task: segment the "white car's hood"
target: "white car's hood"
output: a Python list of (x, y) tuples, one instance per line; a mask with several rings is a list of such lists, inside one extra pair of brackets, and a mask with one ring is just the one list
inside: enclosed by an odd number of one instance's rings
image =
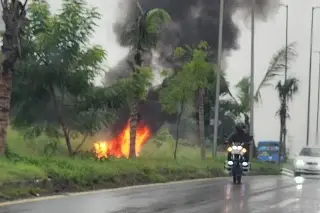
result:
[(306, 162), (318, 162), (316, 163), (320, 164), (320, 157), (315, 157), (303, 156), (299, 156), (295, 159), (298, 160), (302, 160)]

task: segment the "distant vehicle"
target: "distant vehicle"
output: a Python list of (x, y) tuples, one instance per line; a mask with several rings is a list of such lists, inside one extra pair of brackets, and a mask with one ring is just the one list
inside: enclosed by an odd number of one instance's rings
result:
[[(265, 162), (275, 163), (278, 162), (279, 156), (279, 141), (259, 141), (257, 147), (257, 160)], [(284, 159), (282, 153), (280, 160), (283, 161)]]
[(312, 147), (303, 147), (299, 154), (296, 158), (294, 162), (294, 174), (295, 176), (299, 176), (303, 174), (310, 175), (320, 175), (320, 148)]

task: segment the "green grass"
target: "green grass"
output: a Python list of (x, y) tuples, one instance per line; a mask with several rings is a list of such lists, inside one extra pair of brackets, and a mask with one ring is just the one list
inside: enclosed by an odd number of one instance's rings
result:
[[(224, 154), (219, 156), (215, 160), (211, 159), (210, 152), (206, 153), (208, 157), (205, 161), (200, 159), (200, 151), (197, 147), (179, 146), (178, 151), (178, 160), (173, 160), (173, 147), (174, 141), (171, 136), (162, 133), (147, 143), (143, 148), (141, 155), (137, 158), (132, 160), (124, 159), (111, 159), (99, 161), (93, 158), (87, 157), (80, 157), (70, 158), (63, 155), (65, 149), (62, 142), (56, 156), (44, 156), (42, 150), (47, 139), (43, 137), (33, 141), (24, 141), (22, 136), (18, 133), (13, 131), (9, 133), (9, 146), (11, 151), (14, 150), (15, 154), (8, 159), (0, 158), (0, 199), (5, 200), (14, 198), (27, 196), (31, 194), (70, 191), (78, 191), (95, 189), (100, 188), (108, 188), (150, 183), (200, 178), (211, 178), (225, 175), (223, 169)], [(252, 169), (252, 174), (279, 174), (280, 170), (278, 166), (253, 162)], [(33, 182), (36, 179), (45, 180), (49, 178), (53, 181), (39, 184)], [(14, 182), (27, 181), (23, 184)]]

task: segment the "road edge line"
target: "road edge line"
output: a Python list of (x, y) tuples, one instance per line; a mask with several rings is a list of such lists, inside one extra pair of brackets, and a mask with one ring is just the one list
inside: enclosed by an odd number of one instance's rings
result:
[[(0, 202), (0, 207), (8, 206), (27, 203), (43, 201), (48, 200), (60, 199), (62, 198), (78, 196), (94, 194), (105, 192), (114, 192), (132, 189), (138, 189), (150, 187), (161, 186), (188, 183), (207, 181), (211, 181), (209, 180), (216, 181), (223, 180), (228, 178), (228, 176), (224, 177), (205, 178), (199, 179), (184, 180), (178, 181), (172, 181), (164, 183), (157, 183), (145, 184), (129, 186), (116, 188), (107, 189), (91, 190), (92, 191), (79, 192), (65, 193), (56, 195), (52, 195), (41, 197), (31, 198), (16, 200), (12, 201)], [(250, 177), (271, 177), (273, 176), (278, 177), (282, 175), (263, 175), (261, 176), (247, 176)]]

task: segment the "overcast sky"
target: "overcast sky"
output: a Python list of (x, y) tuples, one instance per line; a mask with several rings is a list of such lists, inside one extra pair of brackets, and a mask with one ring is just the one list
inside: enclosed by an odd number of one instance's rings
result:
[[(283, 2), (289, 4), (289, 41), (297, 41), (297, 51), (299, 55), (296, 61), (292, 65), (289, 75), (297, 77), (300, 81), (300, 91), (289, 106), (291, 118), (288, 125), (288, 133), (292, 141), (291, 146), (295, 151), (299, 150), (301, 146), (305, 144), (306, 137), (307, 109), (308, 74), (309, 64), (309, 52), (310, 32), (311, 10), (312, 6), (320, 5), (319, 0), (283, 0)], [(257, 22), (256, 27), (255, 69), (256, 73), (254, 77), (257, 85), (262, 77), (274, 52), (285, 44), (285, 8), (280, 8), (276, 16), (270, 17), (266, 23)], [(90, 0), (90, 4), (98, 7), (103, 16), (92, 42), (102, 45), (108, 52), (108, 66), (112, 67), (124, 56), (127, 50), (118, 45), (112, 30), (112, 25), (118, 13), (117, 8), (118, 0)], [(256, 140), (266, 140), (271, 139), (276, 141), (279, 137), (279, 120), (275, 115), (279, 105), (278, 97), (273, 87), (262, 90), (263, 103), (256, 106), (254, 127)], [(241, 34), (239, 38), (240, 49), (233, 52), (227, 59), (227, 69), (228, 79), (232, 85), (236, 84), (241, 78), (241, 77), (250, 73), (250, 29), (247, 28), (248, 24), (240, 22)], [(311, 104), (312, 106), (310, 139), (313, 144), (315, 137), (317, 89), (317, 85), (319, 61), (317, 53), (313, 55), (312, 91)], [(320, 41), (316, 40), (320, 37), (320, 10), (315, 15), (314, 50), (320, 50)], [(61, 0), (48, 0), (54, 10), (59, 8)]]
[[(292, 65), (289, 76), (297, 77), (300, 81), (300, 91), (289, 106), (289, 111), (291, 118), (288, 125), (288, 133), (292, 138), (292, 147), (295, 151), (299, 150), (301, 146), (305, 144), (306, 139), (307, 109), (308, 81), (309, 59), (310, 28), (311, 18), (311, 10), (312, 6), (320, 5), (320, 2), (316, 0), (285, 0), (283, 2), (289, 5), (289, 41), (297, 41), (297, 51), (299, 55), (296, 61)], [(257, 85), (262, 77), (270, 59), (275, 51), (284, 45), (285, 39), (285, 8), (280, 8), (277, 15), (269, 19), (267, 23), (258, 23), (256, 28), (255, 69), (256, 71), (255, 78)], [(280, 105), (273, 87), (262, 91), (263, 103), (257, 106), (255, 112), (255, 136), (257, 140), (270, 139), (279, 139), (279, 119), (274, 115)], [(250, 73), (250, 31), (242, 25), (242, 35), (239, 39), (241, 49), (233, 53), (228, 60), (228, 78), (232, 83), (236, 83), (242, 76)], [(318, 55), (314, 53), (313, 58), (312, 88), (311, 105), (310, 140), (312, 144), (315, 139), (317, 92), (317, 85), (319, 62)], [(320, 50), (320, 41), (316, 39), (320, 37), (320, 11), (315, 15), (314, 46), (314, 50)]]

